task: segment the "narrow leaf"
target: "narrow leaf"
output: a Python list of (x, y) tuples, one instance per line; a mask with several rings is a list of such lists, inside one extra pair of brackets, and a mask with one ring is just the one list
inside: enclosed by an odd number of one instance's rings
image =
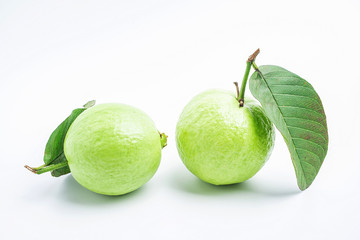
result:
[(297, 178), (298, 185), (301, 190), (304, 190), (310, 186), (314, 180), (320, 168), (327, 153), (328, 147), (328, 134), (326, 118), (322, 103), (318, 95), (310, 83), (293, 73), (280, 67), (268, 65), (266, 66), (261, 66), (254, 72), (250, 78), (250, 91), (263, 107), (266, 114), (282, 134), (290, 152)]
[[(95, 101), (91, 101), (84, 105), (84, 108), (80, 108), (73, 110), (71, 114), (54, 130), (49, 139), (46, 145), (45, 149), (44, 160), (45, 166), (49, 166), (53, 164), (57, 164), (63, 162), (67, 162), (66, 158), (63, 151), (63, 147), (66, 134), (69, 128), (75, 119), (84, 111), (95, 104)], [(70, 168), (67, 166), (61, 168), (53, 170), (51, 174), (56, 177), (69, 173), (70, 173)]]
[(63, 153), (63, 143), (67, 132), (69, 128), (72, 123), (85, 109), (86, 108), (80, 108), (72, 111), (72, 112), (53, 132), (49, 138), (49, 139), (46, 145), (44, 157), (44, 163), (47, 165), (51, 164), (58, 157)]

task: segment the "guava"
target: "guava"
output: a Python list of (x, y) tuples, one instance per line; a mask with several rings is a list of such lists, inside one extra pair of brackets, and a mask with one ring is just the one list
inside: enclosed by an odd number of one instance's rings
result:
[(66, 135), (64, 143), (64, 152), (72, 174), (78, 183), (88, 189), (97, 193), (108, 195), (120, 195), (128, 193), (137, 189), (150, 180), (157, 170), (161, 159), (161, 150), (166, 144), (166, 136), (159, 133), (150, 117), (140, 110), (128, 105), (112, 103), (113, 104), (101, 104), (90, 108), (79, 115), (71, 125)]
[(261, 106), (254, 100), (245, 98), (245, 104), (239, 108), (239, 102), (236, 96), (230, 92), (223, 90), (209, 90), (196, 96), (186, 105), (181, 114), (176, 127), (176, 145), (181, 159), (189, 171), (202, 180), (215, 185), (223, 185), (239, 183), (244, 181), (254, 176), (262, 167), (270, 156), (274, 145), (275, 134), (273, 125), (264, 112)]

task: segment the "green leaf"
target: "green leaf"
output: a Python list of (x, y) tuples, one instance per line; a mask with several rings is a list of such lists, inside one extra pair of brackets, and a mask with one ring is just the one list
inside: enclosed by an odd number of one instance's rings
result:
[(63, 153), (63, 143), (67, 132), (69, 128), (72, 123), (85, 109), (86, 108), (80, 108), (72, 111), (72, 112), (53, 132), (50, 136), (45, 148), (44, 161), (45, 164), (48, 165), (52, 163)]
[[(67, 162), (66, 158), (63, 151), (63, 147), (66, 134), (71, 125), (76, 118), (84, 111), (95, 104), (95, 101), (90, 101), (84, 105), (84, 108), (80, 108), (73, 110), (71, 114), (54, 130), (49, 139), (46, 145), (45, 150), (44, 159), (45, 167), (63, 162)], [(51, 171), (52, 176), (57, 177), (70, 173), (70, 169), (68, 165), (67, 166), (57, 169)]]
[(328, 132), (325, 114), (321, 100), (311, 84), (295, 74), (283, 68), (276, 66), (266, 65), (268, 66), (261, 66), (254, 72), (250, 78), (250, 91), (263, 107), (266, 114), (283, 136), (290, 152), (294, 168), (296, 173), (298, 185), (301, 190), (304, 190), (310, 186), (314, 180), (320, 168), (327, 153), (328, 147)]
[[(63, 146), (66, 134), (69, 128), (72, 123), (86, 108), (80, 108), (72, 111), (69, 117), (68, 117), (54, 130), (49, 139), (47, 143), (45, 148), (44, 161), (45, 165), (48, 166), (52, 164), (56, 164), (62, 162), (67, 161), (63, 153)], [(51, 171), (52, 176), (60, 176), (71, 172), (68, 166), (62, 168)]]
[[(68, 165), (64, 166), (66, 167), (59, 168), (52, 171), (51, 170), (51, 175), (55, 177), (57, 177), (70, 173), (70, 169)], [(59, 164), (57, 163), (66, 162), (67, 164), (67, 160), (63, 151), (62, 154), (52, 162), (52, 165)]]

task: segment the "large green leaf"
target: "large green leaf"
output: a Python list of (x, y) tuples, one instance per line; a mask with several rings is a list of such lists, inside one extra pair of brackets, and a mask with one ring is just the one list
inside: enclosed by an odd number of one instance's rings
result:
[(310, 186), (315, 178), (320, 168), (327, 153), (328, 147), (328, 134), (326, 118), (322, 103), (318, 95), (310, 84), (302, 78), (291, 72), (280, 67), (267, 65), (268, 66), (260, 66), (252, 75), (250, 79), (250, 91), (259, 101), (262, 105), (266, 114), (282, 134), (290, 152), (297, 178), (298, 185), (301, 190), (304, 190)]

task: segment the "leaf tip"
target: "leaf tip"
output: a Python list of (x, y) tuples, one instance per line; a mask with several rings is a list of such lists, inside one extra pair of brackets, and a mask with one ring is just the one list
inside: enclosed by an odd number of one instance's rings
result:
[(305, 191), (310, 185), (303, 185), (305, 186), (301, 185), (298, 185), (298, 186), (301, 191)]
[(85, 108), (89, 108), (95, 105), (96, 104), (96, 100), (92, 100), (90, 101), (89, 101), (85, 104), (82, 106)]
[(306, 172), (303, 171), (302, 174), (304, 175), (298, 175), (302, 173), (298, 172), (296, 172), (297, 181), (299, 189), (302, 191), (304, 191), (309, 188), (312, 184), (315, 178), (315, 176), (311, 178), (308, 177), (310, 176), (306, 176)]

